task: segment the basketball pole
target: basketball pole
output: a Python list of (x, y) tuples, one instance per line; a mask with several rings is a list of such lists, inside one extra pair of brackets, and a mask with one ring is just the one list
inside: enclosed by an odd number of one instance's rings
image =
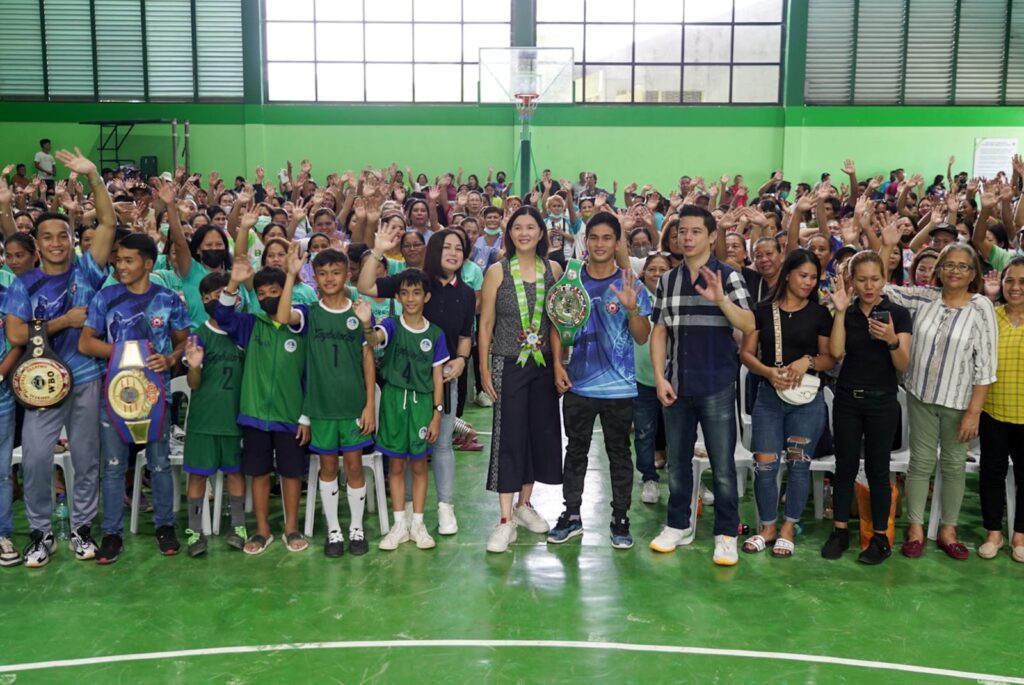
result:
[(530, 122), (529, 118), (522, 118), (520, 129), (520, 148), (518, 157), (520, 172), (520, 186), (518, 195), (523, 198), (524, 205), (528, 201), (529, 196), (532, 191), (532, 181), (531, 177), (532, 167), (532, 152)]

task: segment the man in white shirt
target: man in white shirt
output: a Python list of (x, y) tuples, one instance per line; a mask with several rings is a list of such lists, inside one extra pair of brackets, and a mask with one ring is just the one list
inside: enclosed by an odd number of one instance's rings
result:
[(51, 143), (50, 139), (44, 138), (39, 141), (41, 150), (35, 154), (34, 161), (34, 165), (40, 179), (46, 182), (49, 194), (54, 191), (54, 183), (55, 161), (54, 157), (50, 153), (51, 147)]

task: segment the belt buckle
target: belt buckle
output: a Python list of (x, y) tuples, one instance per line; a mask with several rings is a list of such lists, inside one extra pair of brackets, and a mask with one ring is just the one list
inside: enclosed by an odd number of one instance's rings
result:
[(865, 395), (865, 391), (862, 389), (852, 389), (852, 395), (854, 399), (864, 399)]

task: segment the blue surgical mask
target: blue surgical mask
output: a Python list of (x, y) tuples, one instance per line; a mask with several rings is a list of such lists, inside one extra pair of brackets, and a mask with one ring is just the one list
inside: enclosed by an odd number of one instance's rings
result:
[(780, 199), (785, 200), (788, 198), (789, 192), (790, 191), (780, 191), (778, 195)]
[(261, 216), (256, 220), (255, 228), (258, 232), (262, 232), (271, 222), (271, 218), (268, 216)]

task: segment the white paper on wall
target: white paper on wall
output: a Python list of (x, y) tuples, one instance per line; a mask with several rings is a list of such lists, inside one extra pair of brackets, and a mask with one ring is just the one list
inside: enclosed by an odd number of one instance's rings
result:
[(990, 179), (995, 177), (1001, 170), (1008, 178), (1012, 173), (1012, 167), (1011, 158), (1018, 152), (1019, 140), (1010, 138), (975, 138), (975, 148), (973, 176)]

